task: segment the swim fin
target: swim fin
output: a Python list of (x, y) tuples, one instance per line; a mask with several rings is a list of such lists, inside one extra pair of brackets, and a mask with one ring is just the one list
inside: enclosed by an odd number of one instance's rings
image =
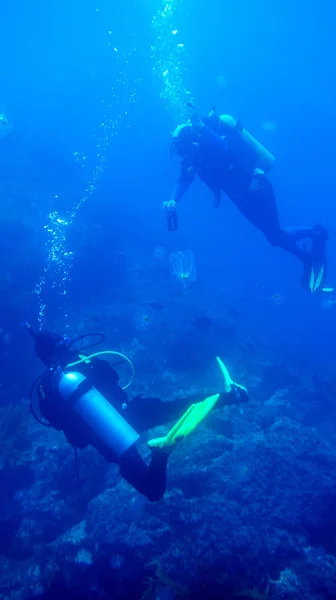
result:
[(177, 422), (165, 437), (156, 438), (149, 441), (148, 443), (149, 447), (153, 448), (157, 447), (162, 448), (166, 448), (173, 447), (178, 440), (186, 437), (192, 433), (201, 422), (202, 422), (215, 406), (221, 394), (215, 394), (198, 403), (192, 404)]
[(325, 251), (328, 238), (328, 231), (320, 224), (316, 224), (313, 229), (312, 248), (309, 257), (304, 266), (304, 270), (301, 282), (302, 286), (313, 294), (323, 288), (323, 286), (326, 274), (326, 256)]
[(312, 265), (309, 285), (311, 293), (314, 293), (321, 288), (324, 280), (324, 271), (325, 269), (324, 264), (318, 266)]
[(219, 366), (224, 379), (224, 383), (225, 393), (229, 393), (233, 390), (240, 392), (242, 392), (245, 396), (245, 393), (248, 397), (248, 391), (246, 387), (239, 384), (233, 381), (229, 373), (227, 368), (223, 362), (218, 356), (216, 359)]
[(326, 269), (324, 263), (320, 264), (315, 263), (311, 263), (305, 265), (303, 274), (301, 280), (302, 287), (308, 290), (313, 294), (318, 291), (323, 291), (323, 286), (325, 278)]

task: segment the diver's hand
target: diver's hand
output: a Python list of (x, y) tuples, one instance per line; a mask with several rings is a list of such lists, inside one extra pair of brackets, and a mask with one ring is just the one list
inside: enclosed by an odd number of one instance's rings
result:
[(176, 201), (172, 199), (168, 201), (163, 202), (163, 207), (165, 211), (166, 215), (167, 225), (168, 231), (176, 231), (178, 228), (178, 220), (176, 208)]
[(171, 200), (165, 201), (163, 203), (163, 208), (167, 211), (176, 210), (176, 201), (173, 199), (169, 199)]

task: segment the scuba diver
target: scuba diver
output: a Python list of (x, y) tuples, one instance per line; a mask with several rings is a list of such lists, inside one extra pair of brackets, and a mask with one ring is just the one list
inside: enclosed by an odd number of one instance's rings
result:
[[(245, 401), (248, 397), (246, 389), (232, 380), (223, 362), (217, 358), (224, 381), (224, 393), (211, 396), (200, 402), (190, 404), (190, 398), (169, 401), (138, 396), (129, 402), (125, 391), (132, 383), (135, 375), (132, 363), (126, 356), (115, 351), (104, 351), (85, 356), (81, 352), (104, 341), (103, 334), (84, 335), (71, 341), (69, 337), (49, 332), (35, 333), (28, 323), (24, 323), (35, 341), (35, 352), (47, 369), (33, 384), (30, 393), (30, 407), (35, 418), (42, 424), (64, 432), (69, 443), (77, 450), (93, 445), (108, 462), (119, 464), (121, 476), (152, 502), (159, 501), (164, 495), (166, 488), (166, 472), (169, 455), (177, 443), (191, 433), (205, 418), (221, 398), (224, 403)], [(166, 436), (150, 440), (148, 444), (152, 451), (150, 463), (146, 463), (135, 446), (141, 432), (179, 419)], [(118, 374), (108, 361), (98, 357), (103, 355), (111, 355), (125, 360), (132, 369), (131, 381), (121, 388)], [(99, 341), (74, 349), (82, 339), (98, 335)]]
[[(180, 125), (174, 130), (171, 148), (171, 159), (177, 158), (181, 165), (180, 176), (173, 190), (170, 200), (163, 203), (166, 214), (168, 230), (175, 231), (178, 227), (176, 204), (184, 195), (197, 175), (209, 187), (213, 194), (215, 208), (220, 207), (221, 193), (225, 193), (252, 225), (261, 230), (270, 244), (277, 246), (297, 257), (303, 264), (302, 286), (312, 293), (322, 289), (326, 271), (326, 263), (325, 248), (328, 237), (327, 230), (320, 224), (310, 227), (300, 227), (282, 228), (280, 224), (274, 188), (266, 175), (275, 162), (274, 157), (230, 115), (217, 115), (213, 108), (208, 117), (200, 118), (197, 113), (193, 104), (189, 102), (190, 121)], [(310, 250), (302, 249), (299, 244), (300, 240), (310, 240)]]

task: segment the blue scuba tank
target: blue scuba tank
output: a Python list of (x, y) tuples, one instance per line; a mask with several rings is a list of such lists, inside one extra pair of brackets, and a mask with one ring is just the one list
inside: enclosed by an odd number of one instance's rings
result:
[[(138, 434), (96, 388), (90, 385), (86, 377), (78, 372), (68, 372), (61, 374), (58, 386), (58, 390), (60, 395), (63, 400), (72, 404), (73, 409), (78, 415), (95, 433), (106, 446), (110, 448), (117, 458), (120, 458), (130, 447), (134, 445), (139, 438)], [(86, 381), (88, 385), (84, 385)]]

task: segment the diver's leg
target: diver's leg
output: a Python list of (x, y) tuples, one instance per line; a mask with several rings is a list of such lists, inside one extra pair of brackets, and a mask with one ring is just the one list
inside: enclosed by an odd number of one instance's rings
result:
[[(300, 259), (304, 267), (301, 283), (303, 287), (314, 293), (322, 288), (326, 273), (326, 244), (328, 237), (327, 230), (319, 224), (311, 228), (302, 227), (296, 228), (282, 229), (280, 225), (275, 196), (272, 185), (265, 176), (256, 176), (249, 188), (243, 196), (232, 199), (240, 210), (252, 224), (262, 231), (272, 245), (278, 246)], [(311, 238), (311, 250), (307, 251), (300, 247), (297, 242), (305, 238)]]
[[(200, 402), (200, 394), (187, 397), (164, 401), (159, 398), (149, 398), (138, 396), (131, 400), (123, 414), (128, 423), (139, 433), (141, 433), (162, 425), (165, 425), (173, 421), (178, 421), (189, 408), (194, 403)], [(244, 400), (233, 390), (227, 393), (225, 392), (220, 393), (220, 399), (217, 405), (218, 407), (226, 405), (237, 404)]]
[(297, 241), (310, 236), (312, 228), (303, 227), (286, 230), (281, 228), (273, 186), (266, 177), (262, 175), (258, 175), (253, 180), (249, 188), (244, 195), (231, 198), (243, 215), (257, 228), (262, 231), (267, 239), (272, 245), (277, 246), (298, 257), (302, 262), (306, 262), (309, 255), (307, 252), (298, 246)]
[(311, 237), (312, 243), (311, 254), (313, 262), (319, 263), (320, 264), (324, 264), (326, 261), (326, 243), (329, 238), (327, 229), (319, 223), (313, 227)]
[(127, 421), (136, 431), (140, 433), (156, 427), (176, 420), (180, 418), (193, 402), (199, 401), (199, 398), (189, 398), (176, 399), (169, 401), (164, 401), (160, 398), (156, 398), (137, 396), (129, 402), (127, 407), (123, 413), (123, 415)]
[(292, 240), (296, 242), (305, 239), (312, 238), (314, 229), (313, 227), (302, 227), (298, 226), (296, 227), (287, 227), (282, 230), (292, 239)]
[(166, 476), (167, 462), (170, 454), (160, 449), (154, 449), (151, 460), (149, 465), (146, 464), (135, 446), (132, 446), (118, 461), (122, 477), (132, 485), (137, 491), (145, 496), (152, 502), (159, 501), (164, 495), (166, 488)]

